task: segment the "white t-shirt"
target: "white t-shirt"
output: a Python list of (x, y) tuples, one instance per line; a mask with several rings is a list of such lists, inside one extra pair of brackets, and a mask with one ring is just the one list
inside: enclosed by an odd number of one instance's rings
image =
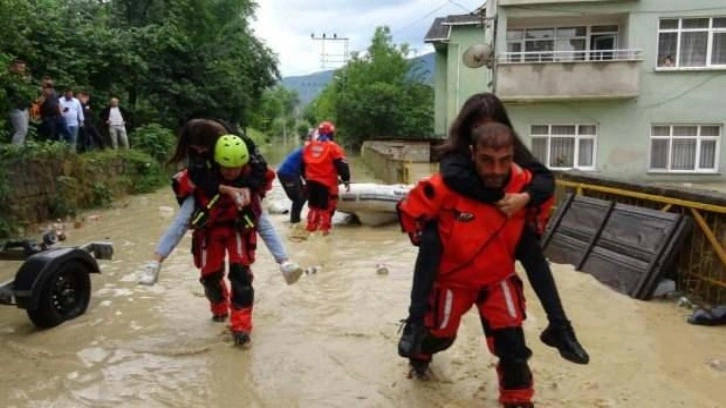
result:
[(69, 100), (68, 101), (64, 95), (59, 100), (59, 102), (62, 114), (66, 121), (67, 126), (72, 127), (78, 127), (80, 122), (81, 123), (84, 121), (83, 110), (79, 100), (74, 97)]
[(111, 107), (109, 113), (109, 125), (112, 126), (123, 126), (124, 124), (124, 120), (121, 113), (119, 108), (117, 107)]

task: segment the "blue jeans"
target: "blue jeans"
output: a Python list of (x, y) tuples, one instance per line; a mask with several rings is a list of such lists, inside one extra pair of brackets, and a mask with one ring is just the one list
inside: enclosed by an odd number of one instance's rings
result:
[[(188, 229), (189, 224), (195, 205), (193, 197), (188, 197), (183, 202), (179, 212), (174, 220), (165, 232), (157, 245), (155, 252), (163, 258), (167, 258), (179, 243)], [(265, 211), (263, 211), (258, 221), (258, 233), (277, 263), (282, 263), (288, 259), (285, 247), (269, 218), (269, 214)]]
[(79, 130), (79, 126), (67, 126), (70, 136), (70, 140), (68, 141), (70, 145), (73, 152), (75, 152), (77, 148), (77, 142)]
[(53, 141), (65, 141), (69, 143), (71, 142), (72, 137), (65, 120), (62, 116), (58, 116), (54, 117), (50, 117), (44, 118), (39, 132), (46, 140)]

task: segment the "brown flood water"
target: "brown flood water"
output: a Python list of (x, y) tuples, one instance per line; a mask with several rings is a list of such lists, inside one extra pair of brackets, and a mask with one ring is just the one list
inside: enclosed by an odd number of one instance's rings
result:
[[(139, 287), (134, 281), (136, 269), (148, 259), (171, 216), (159, 207), (178, 207), (167, 188), (153, 194), (126, 198), (108, 210), (91, 212), (100, 218), (68, 233), (71, 244), (109, 238), (115, 243), (116, 259), (102, 262), (102, 275), (92, 277), (93, 295), (88, 313), (55, 329), (37, 332), (21, 310), (10, 307), (0, 308), (0, 406), (12, 407), (496, 407), (497, 388), (492, 357), (487, 353), (477, 316), (472, 311), (464, 318), (456, 345), (434, 358), (432, 382), (407, 380), (407, 363), (396, 355), (398, 320), (405, 316), (412, 266), (416, 252), (396, 225), (376, 229), (359, 226), (338, 226), (329, 238), (314, 237), (304, 242), (285, 241), (293, 258), (304, 265), (321, 265), (319, 273), (305, 276), (294, 286), (286, 286), (264, 245), (260, 245), (258, 261), (254, 266), (256, 295), (252, 344), (248, 349), (234, 348), (223, 325), (212, 322), (189, 251), (191, 239), (187, 236), (166, 263), (156, 288)], [(536, 384), (536, 399), (539, 407), (726, 407), (726, 329), (689, 326), (684, 320), (687, 311), (669, 303), (635, 301), (615, 293), (569, 266), (553, 266), (565, 305), (592, 360), (589, 366), (570, 365), (537, 339), (547, 322), (535, 297), (527, 287), (529, 317), (526, 326)], [(286, 215), (271, 216), (283, 238), (290, 233)], [(10, 278), (17, 264), (0, 265), (0, 278)], [(389, 275), (376, 275), (376, 263), (387, 263)], [(284, 195), (277, 184), (269, 199), (282, 200)]]

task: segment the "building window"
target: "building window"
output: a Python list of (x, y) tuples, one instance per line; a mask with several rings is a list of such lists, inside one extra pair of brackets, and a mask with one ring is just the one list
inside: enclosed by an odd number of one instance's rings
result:
[(658, 67), (667, 68), (688, 68), (721, 67), (726, 68), (726, 16), (716, 18), (695, 18), (661, 19), (659, 24), (658, 39)]
[(614, 52), (618, 47), (618, 37), (619, 27), (615, 25), (601, 25), (599, 26), (583, 26), (511, 29), (507, 31), (507, 49), (509, 62), (540, 62), (563, 61), (614, 60)]
[(653, 125), (651, 129), (649, 170), (657, 172), (701, 172), (712, 173), (718, 170), (720, 136), (721, 136), (721, 126), (717, 125)]
[(597, 126), (593, 125), (533, 125), (530, 132), (532, 153), (551, 169), (564, 170), (570, 169), (591, 170), (595, 169)]

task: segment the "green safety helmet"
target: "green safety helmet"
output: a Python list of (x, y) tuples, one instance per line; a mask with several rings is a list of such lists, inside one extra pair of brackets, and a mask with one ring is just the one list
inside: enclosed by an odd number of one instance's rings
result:
[(226, 134), (220, 137), (216, 143), (215, 147), (214, 158), (215, 162), (221, 166), (227, 168), (232, 168), (241, 167), (247, 164), (249, 160), (249, 151), (244, 141), (238, 136)]

